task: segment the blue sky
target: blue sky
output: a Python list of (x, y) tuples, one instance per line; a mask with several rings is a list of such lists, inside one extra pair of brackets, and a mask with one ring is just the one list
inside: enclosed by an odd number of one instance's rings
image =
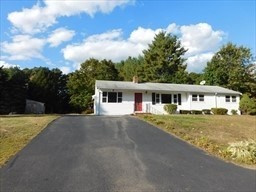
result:
[(255, 0), (210, 0), (206, 1), (200, 0), (195, 1), (191, 0), (142, 1), (130, 0), (102, 0), (98, 1), (76, 0), (69, 1), (63, 0), (43, 0), (37, 1), (31, 0), (27, 1), (1, 0), (1, 15), (0, 38), (1, 46), (0, 65), (7, 67), (16, 65), (22, 68), (29, 68), (43, 66), (51, 68), (59, 68), (65, 73), (71, 72), (79, 68), (80, 64), (85, 60), (93, 57), (99, 59), (110, 59), (116, 62), (123, 60), (130, 56), (136, 57), (141, 54), (144, 49), (147, 49), (148, 45), (159, 31), (164, 31), (177, 35), (182, 44), (188, 51), (185, 56), (187, 59), (188, 71), (201, 72), (206, 64), (220, 47), (226, 43), (230, 42), (250, 48), (255, 57), (256, 45), (256, 12), (255, 14), (256, 6)]

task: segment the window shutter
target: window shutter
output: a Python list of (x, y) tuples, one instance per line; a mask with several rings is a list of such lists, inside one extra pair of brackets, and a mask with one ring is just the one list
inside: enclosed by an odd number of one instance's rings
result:
[(181, 94), (178, 94), (178, 105), (181, 105)]
[(155, 105), (155, 93), (152, 93), (152, 104)]

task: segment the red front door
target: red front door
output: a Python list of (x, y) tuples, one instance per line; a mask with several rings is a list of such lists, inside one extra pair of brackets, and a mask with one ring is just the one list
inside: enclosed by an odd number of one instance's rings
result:
[(142, 93), (135, 93), (135, 111), (142, 111)]

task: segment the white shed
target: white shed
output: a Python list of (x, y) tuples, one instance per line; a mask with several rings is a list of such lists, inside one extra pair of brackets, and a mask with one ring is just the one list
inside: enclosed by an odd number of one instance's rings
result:
[(231, 114), (231, 110), (237, 110), (239, 115), (240, 113), (239, 108), (240, 92), (235, 91), (218, 86), (197, 85), (179, 84), (157, 83), (138, 83), (135, 81), (131, 82), (117, 81), (112, 81), (96, 80), (95, 87), (95, 95), (93, 96), (94, 102), (94, 115), (123, 115), (137, 113), (142, 113), (165, 114), (163, 106), (170, 103), (177, 104), (178, 108), (177, 111), (184, 110), (199, 110), (215, 108), (224, 108), (228, 109), (228, 114)]

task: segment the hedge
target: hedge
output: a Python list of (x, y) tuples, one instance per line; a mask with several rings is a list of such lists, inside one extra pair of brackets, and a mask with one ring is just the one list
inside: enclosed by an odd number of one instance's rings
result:
[(224, 108), (212, 108), (211, 111), (212, 111), (214, 115), (227, 115), (228, 110)]

